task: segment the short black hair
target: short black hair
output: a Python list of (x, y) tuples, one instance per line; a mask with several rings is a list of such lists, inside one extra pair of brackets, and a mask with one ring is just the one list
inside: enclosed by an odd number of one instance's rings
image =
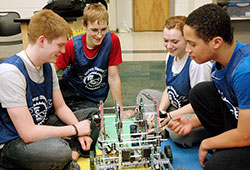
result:
[(231, 20), (229, 16), (225, 10), (221, 7), (218, 5), (214, 4), (210, 3), (212, 4), (207, 4), (200, 7), (190, 13), (186, 20), (185, 24), (195, 29), (197, 36), (200, 37), (206, 42), (208, 42), (212, 39), (217, 36), (222, 37), (224, 41), (230, 44), (232, 44), (233, 40), (233, 34), (231, 26)]

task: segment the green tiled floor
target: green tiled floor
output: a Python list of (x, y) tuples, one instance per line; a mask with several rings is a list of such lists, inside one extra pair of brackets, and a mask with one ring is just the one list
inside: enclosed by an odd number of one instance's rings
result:
[[(104, 123), (105, 121), (105, 134), (106, 132), (109, 137), (110, 138), (114, 139), (115, 138), (117, 139), (116, 123), (115, 117), (111, 117), (113, 118), (105, 118)], [(129, 134), (129, 125), (132, 123), (124, 123), (123, 126), (123, 133), (125, 134)], [(115, 114), (113, 113), (105, 113), (105, 116), (115, 116)], [(129, 137), (123, 137), (126, 139)], [(124, 121), (126, 120), (128, 121), (126, 118)]]
[[(145, 89), (156, 89), (161, 90), (163, 91), (165, 87), (165, 61), (140, 61), (132, 62), (128, 61), (130, 62), (123, 62), (119, 67), (119, 72), (122, 84), (122, 89), (123, 105), (126, 106), (136, 105), (136, 97), (140, 90)], [(113, 106), (113, 104), (111, 95), (110, 93), (104, 105), (106, 107)]]
[[(123, 105), (126, 106), (132, 106), (136, 105), (136, 97), (139, 92), (143, 89), (154, 89), (161, 90), (163, 91), (165, 87), (165, 61), (126, 61), (119, 65), (119, 72), (121, 80), (122, 86), (122, 91)], [(105, 107), (109, 107), (113, 106), (113, 103), (112, 98), (110, 92), (104, 104)], [(57, 75), (62, 75), (64, 71), (60, 71)]]

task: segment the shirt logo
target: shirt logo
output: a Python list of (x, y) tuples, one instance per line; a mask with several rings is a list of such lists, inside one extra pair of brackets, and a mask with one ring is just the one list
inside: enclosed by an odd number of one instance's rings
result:
[(32, 98), (33, 106), (29, 108), (29, 110), (33, 118), (36, 120), (37, 124), (41, 125), (42, 124), (47, 120), (47, 115), (48, 111), (52, 106), (52, 99), (45, 99), (47, 98), (43, 95), (42, 95)]
[(94, 67), (92, 68), (91, 68), (85, 73), (85, 77), (83, 79), (83, 84), (84, 84), (86, 89), (92, 90), (96, 90), (101, 88), (105, 86), (106, 82), (103, 80), (105, 79), (107, 75), (107, 71), (100, 68)]
[(219, 90), (218, 89), (219, 94), (220, 94), (222, 99), (228, 107), (230, 111), (230, 112), (236, 117), (234, 118), (238, 120), (239, 108), (234, 106), (223, 94), (223, 92), (222, 92)]
[(182, 103), (187, 103), (188, 99), (184, 96), (180, 96), (175, 90), (173, 87), (174, 86), (167, 86), (167, 88), (169, 99), (171, 103), (175, 108), (179, 108), (182, 107)]

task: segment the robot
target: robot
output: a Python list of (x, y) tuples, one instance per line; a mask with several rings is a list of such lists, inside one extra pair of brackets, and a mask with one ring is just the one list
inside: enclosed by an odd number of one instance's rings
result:
[[(99, 105), (100, 113), (100, 117), (93, 118), (96, 122), (100, 123), (100, 136), (98, 142), (98, 147), (102, 154), (94, 156), (94, 152), (91, 152), (90, 157), (90, 166), (91, 170), (94, 170), (94, 166), (98, 170), (120, 170), (128, 168), (138, 168), (156, 170), (174, 170), (171, 164), (172, 162), (172, 152), (171, 148), (168, 144), (163, 151), (160, 148), (161, 141), (166, 140), (161, 138), (163, 137), (160, 134), (160, 118), (159, 107), (158, 103), (155, 98), (156, 115), (155, 113), (155, 123), (154, 132), (149, 134), (147, 132), (148, 129), (147, 120), (145, 117), (143, 100), (141, 99), (140, 103), (135, 109), (135, 113), (134, 117), (127, 119), (123, 119), (121, 114), (119, 105), (116, 103), (114, 109), (115, 113), (115, 117), (114, 127), (116, 130), (116, 137), (113, 139), (109, 138), (108, 134), (106, 134), (104, 120), (111, 116), (104, 116), (104, 109), (102, 100)], [(126, 126), (129, 130), (129, 133), (124, 133), (123, 131)]]

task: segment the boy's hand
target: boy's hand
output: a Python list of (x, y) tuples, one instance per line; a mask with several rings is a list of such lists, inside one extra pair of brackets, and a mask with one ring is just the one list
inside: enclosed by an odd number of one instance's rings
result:
[(84, 120), (82, 121), (81, 121), (75, 124), (76, 127), (78, 131), (78, 136), (89, 136), (91, 131), (90, 126), (90, 121), (88, 120)]
[(183, 116), (178, 116), (172, 119), (173, 121), (169, 123), (168, 122), (168, 127), (175, 132), (182, 136), (183, 136), (191, 132), (192, 128), (192, 125), (188, 118), (187, 118)]
[(152, 129), (154, 126), (154, 114), (150, 114), (152, 115), (148, 115), (147, 120), (149, 127), (149, 129)]

